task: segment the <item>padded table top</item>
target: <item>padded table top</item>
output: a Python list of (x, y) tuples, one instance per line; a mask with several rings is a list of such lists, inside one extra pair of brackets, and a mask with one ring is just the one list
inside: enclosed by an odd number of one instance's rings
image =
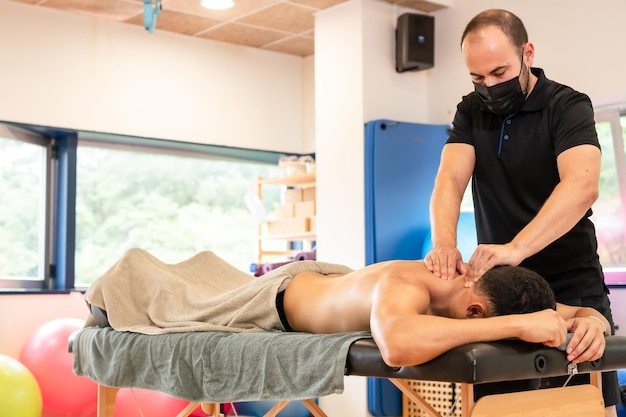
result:
[[(511, 339), (493, 342), (474, 343), (457, 347), (422, 365), (392, 368), (384, 364), (379, 350), (372, 338), (356, 340), (351, 346), (348, 355), (346, 367), (346, 375), (355, 375), (373, 377), (396, 378), (432, 381), (441, 381), (465, 383), (483, 383), (510, 380), (527, 379), (566, 375), (568, 362), (563, 351), (541, 345)], [(578, 364), (578, 373), (585, 373), (626, 368), (626, 336), (611, 336), (606, 338), (606, 347), (604, 356), (596, 361)]]

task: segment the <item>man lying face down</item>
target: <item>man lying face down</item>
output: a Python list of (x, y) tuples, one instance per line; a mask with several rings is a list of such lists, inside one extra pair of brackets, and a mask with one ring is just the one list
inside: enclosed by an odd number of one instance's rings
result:
[(555, 304), (553, 292), (544, 279), (534, 272), (522, 267), (501, 266), (491, 269), (472, 287), (465, 287), (463, 275), (449, 281), (438, 279), (427, 269), (422, 261), (389, 261), (379, 263), (345, 274), (326, 275), (309, 271), (297, 273), (277, 299), (279, 314), (286, 330), (320, 333), (331, 333), (370, 330), (387, 364), (391, 366), (403, 366), (423, 363), (455, 347), (472, 342), (491, 341), (512, 337), (556, 347), (564, 343), (568, 331), (574, 333), (567, 348), (568, 360), (576, 363), (601, 358), (605, 347), (604, 334), (609, 325), (604, 317), (593, 309)]
[(86, 291), (85, 299), (93, 314), (85, 325), (112, 326), (114, 330), (153, 334), (198, 331), (246, 332), (251, 331), (294, 331), (320, 333), (371, 331), (386, 363), (391, 366), (416, 365), (427, 361), (455, 347), (472, 342), (492, 341), (511, 337), (555, 347), (565, 343), (567, 332), (574, 333), (567, 347), (567, 359), (575, 363), (597, 359), (603, 355), (605, 345), (604, 334), (610, 327), (605, 318), (594, 309), (555, 304), (553, 293), (544, 278), (523, 267), (494, 267), (472, 286), (466, 288), (463, 274), (451, 280), (442, 280), (431, 273), (422, 261), (393, 260), (374, 264), (356, 270), (340, 265), (316, 261), (296, 261), (256, 278), (239, 270), (207, 250), (179, 264), (166, 264), (139, 248), (130, 250)]

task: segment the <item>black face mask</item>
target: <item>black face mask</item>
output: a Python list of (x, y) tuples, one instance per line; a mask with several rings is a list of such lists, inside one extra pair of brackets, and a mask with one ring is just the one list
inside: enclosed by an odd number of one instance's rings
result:
[[(520, 76), (518, 76), (510, 80), (488, 87), (474, 83), (476, 93), (485, 104), (490, 111), (501, 116), (507, 116), (520, 110), (526, 98), (530, 77), (530, 73), (526, 85), (526, 91), (522, 91), (520, 81)], [(520, 71), (520, 75), (524, 66), (523, 63)]]

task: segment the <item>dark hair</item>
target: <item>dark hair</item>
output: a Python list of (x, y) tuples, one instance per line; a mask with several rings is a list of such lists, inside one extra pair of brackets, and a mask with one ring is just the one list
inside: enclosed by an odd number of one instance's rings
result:
[(461, 40), (461, 45), (468, 34), (488, 26), (494, 26), (499, 28), (509, 39), (513, 46), (521, 49), (528, 41), (528, 36), (523, 23), (516, 15), (508, 11), (500, 9), (489, 9), (478, 14), (468, 23), (463, 33)]
[(502, 266), (496, 266), (485, 273), (475, 284), (475, 290), (485, 296), (491, 308), (490, 316), (529, 313), (551, 308), (556, 309), (555, 296), (547, 281), (537, 273), (524, 267)]

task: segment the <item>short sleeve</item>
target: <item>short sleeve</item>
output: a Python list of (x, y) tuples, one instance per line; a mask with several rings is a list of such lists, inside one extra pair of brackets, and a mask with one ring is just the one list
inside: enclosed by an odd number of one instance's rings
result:
[(588, 144), (600, 147), (595, 126), (594, 113), (590, 99), (584, 94), (575, 91), (568, 88), (564, 88), (555, 95), (552, 108), (550, 124), (551, 127), (555, 154), (558, 155), (566, 150), (576, 146)]
[(471, 95), (463, 97), (462, 101), (457, 106), (457, 108), (450, 131), (447, 143), (464, 143), (473, 145), (474, 143), (471, 111), (472, 113)]

